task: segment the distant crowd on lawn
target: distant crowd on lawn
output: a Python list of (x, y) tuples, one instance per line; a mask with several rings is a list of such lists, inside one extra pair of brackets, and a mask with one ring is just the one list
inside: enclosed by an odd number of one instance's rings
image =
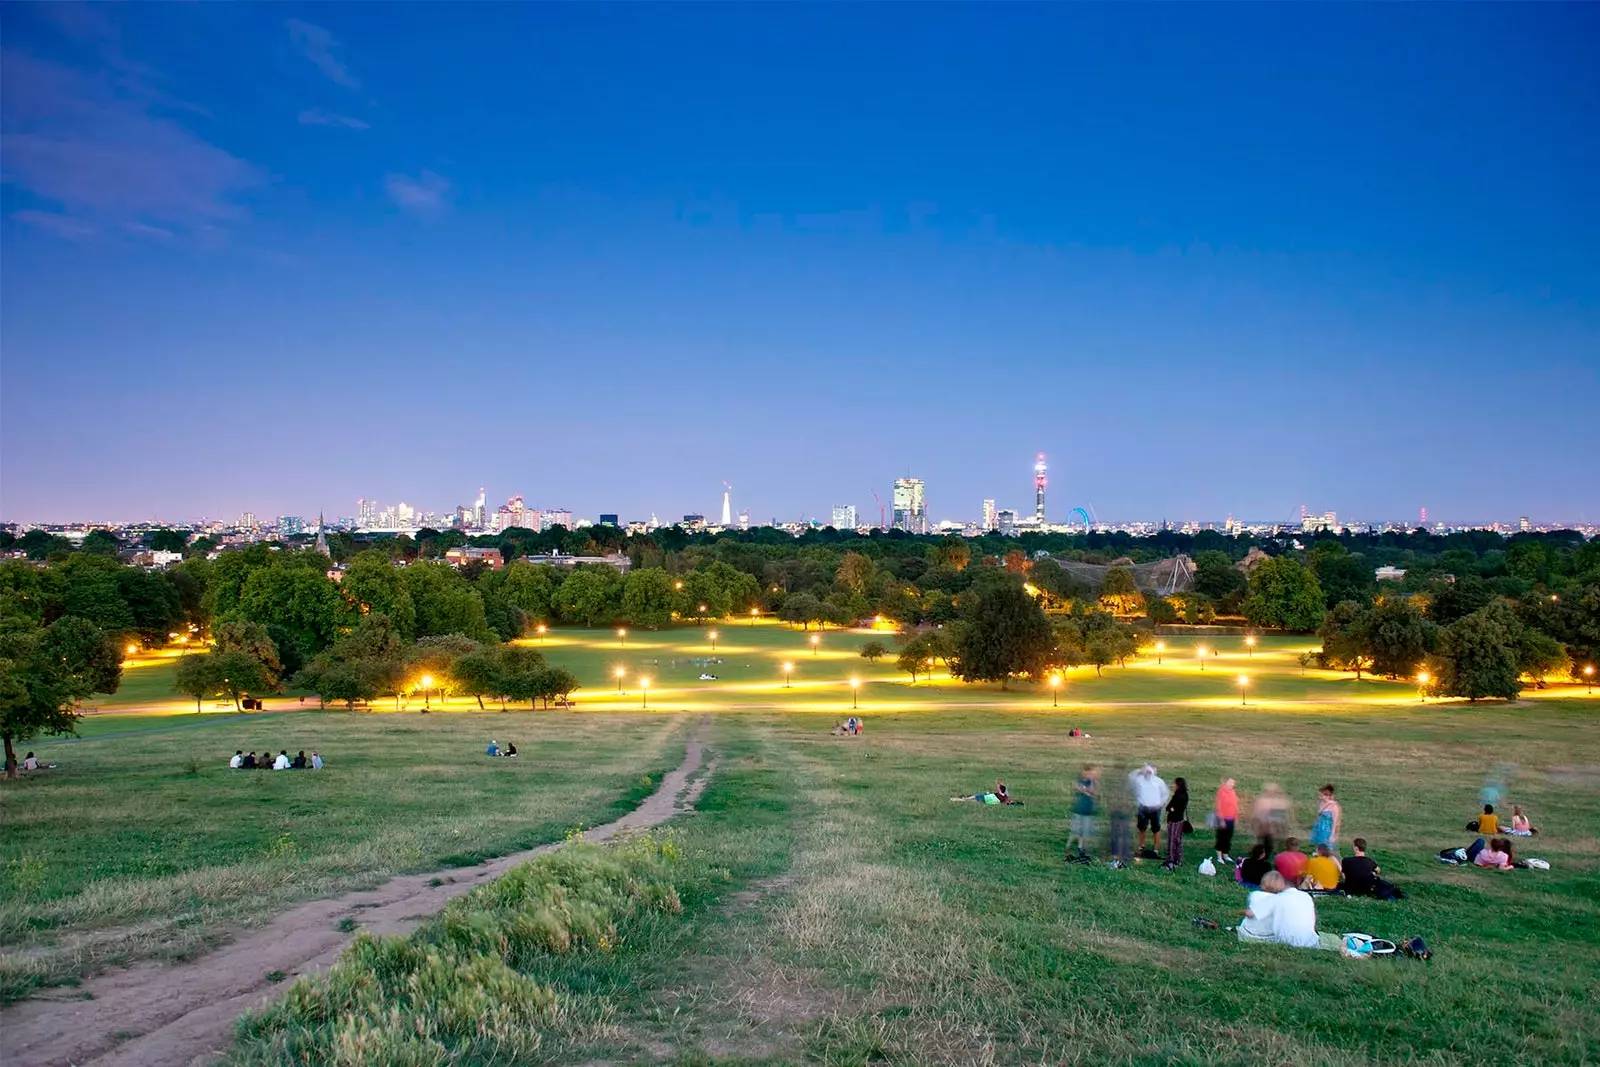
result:
[(293, 758), (283, 749), (275, 758), (269, 749), (263, 749), (259, 756), (254, 750), (247, 753), (240, 749), (229, 759), (229, 768), (236, 769), (289, 770), (302, 769), (322, 770), (325, 762), (318, 752), (314, 751), (309, 756), (301, 749)]

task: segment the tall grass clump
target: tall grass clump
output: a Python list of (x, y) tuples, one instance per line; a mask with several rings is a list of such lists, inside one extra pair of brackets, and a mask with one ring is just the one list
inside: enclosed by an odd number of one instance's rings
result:
[(534, 1055), (551, 1035), (569, 1035), (583, 1024), (568, 995), (539, 984), (521, 971), (551, 956), (612, 952), (626, 936), (630, 922), (651, 914), (679, 914), (683, 910), (670, 874), (679, 854), (671, 841), (646, 836), (614, 850), (580, 843), (520, 865), (501, 878), (449, 903), (442, 913), (407, 938), (361, 934), (327, 972), (297, 980), (279, 1001), (240, 1020), (233, 1064), (444, 1065), (514, 1060)]

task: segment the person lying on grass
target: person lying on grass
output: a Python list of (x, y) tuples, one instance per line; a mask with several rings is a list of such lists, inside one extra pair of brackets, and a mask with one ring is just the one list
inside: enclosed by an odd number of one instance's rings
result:
[(1011, 797), (1002, 781), (997, 780), (994, 791), (952, 797), (951, 801), (962, 802), (973, 802), (989, 804), (1004, 804), (1009, 805), (1022, 803)]
[(1513, 870), (1512, 846), (1507, 838), (1496, 837), (1490, 840), (1484, 848), (1478, 851), (1473, 861), (1475, 866), (1495, 870)]

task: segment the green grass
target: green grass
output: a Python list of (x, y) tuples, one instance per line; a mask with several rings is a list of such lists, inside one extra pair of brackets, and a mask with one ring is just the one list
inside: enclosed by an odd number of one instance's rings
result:
[[(240, 926), (259, 923), (290, 903), (376, 883), (396, 873), (460, 865), (557, 839), (577, 824), (594, 825), (633, 807), (650, 789), (641, 783), (681, 760), (681, 725), (672, 717), (627, 717), (545, 712), (486, 717), (312, 713), (241, 717), (103, 716), (85, 724), (86, 739), (37, 742), (30, 746), (59, 768), (5, 785), (0, 865), (0, 995), (7, 998), (109, 963), (187, 954)], [(235, 749), (322, 751), (328, 767), (320, 772), (230, 771), (226, 762)], [(518, 760), (489, 760), (481, 754), (489, 737), (518, 742)]]
[[(568, 1009), (521, 1062), (803, 1063), (866, 1064), (1097, 1062), (1140, 1064), (1465, 1062), (1483, 1051), (1517, 1062), (1584, 1063), (1599, 1057), (1600, 899), (1595, 893), (1600, 817), (1600, 701), (1514, 709), (1447, 706), (1281, 712), (1183, 707), (1101, 709), (1090, 742), (1067, 737), (1068, 716), (956, 709), (876, 716), (862, 739), (832, 738), (815, 716), (757, 712), (714, 719), (718, 770), (695, 815), (672, 830), (683, 911), (622, 921), (612, 950), (521, 953), (511, 964)], [(1231, 774), (1247, 795), (1268, 779), (1288, 787), (1304, 831), (1321, 781), (1338, 782), (1349, 837), (1366, 836), (1385, 872), (1409, 892), (1405, 902), (1323, 898), (1318, 907), (1321, 929), (1426, 938), (1438, 955), (1427, 965), (1401, 959), (1353, 962), (1334, 954), (1248, 944), (1191, 926), (1196, 914), (1231, 923), (1245, 896), (1231, 881), (1194, 873), (1210, 839), (1202, 832), (1189, 839), (1184, 870), (1169, 875), (1153, 862), (1122, 872), (1061, 862), (1072, 776), (1088, 760), (1116, 774), (1144, 759), (1190, 779), (1200, 817), (1216, 780)], [(1521, 850), (1551, 860), (1553, 870), (1496, 873), (1439, 866), (1433, 852), (1471, 838), (1463, 829), (1487, 772), (1500, 762), (1514, 766), (1509, 789), (1546, 830)], [(1027, 805), (1016, 809), (950, 803), (949, 796), (985, 787), (999, 775)], [(288, 1063), (252, 1043), (248, 1061)]]

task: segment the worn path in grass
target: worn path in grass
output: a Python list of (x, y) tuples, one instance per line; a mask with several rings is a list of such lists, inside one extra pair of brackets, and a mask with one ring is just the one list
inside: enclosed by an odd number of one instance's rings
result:
[[(227, 1046), (233, 1022), (244, 1012), (276, 993), (276, 983), (329, 965), (345, 947), (358, 927), (377, 934), (406, 934), (454, 898), (532, 858), (563, 846), (562, 841), (501, 857), (471, 869), (458, 868), (396, 878), (375, 889), (309, 903), (282, 914), (264, 928), (192, 962), (163, 966), (141, 966), (91, 979), (66, 997), (32, 999), (0, 1012), (8, 1067), (74, 1064), (83, 1067), (179, 1065), (210, 1061)], [(699, 773), (704, 758), (701, 724), (688, 739), (684, 760), (641, 805), (618, 819), (584, 832), (583, 839), (601, 843), (629, 831), (657, 826), (692, 807), (707, 779)]]

